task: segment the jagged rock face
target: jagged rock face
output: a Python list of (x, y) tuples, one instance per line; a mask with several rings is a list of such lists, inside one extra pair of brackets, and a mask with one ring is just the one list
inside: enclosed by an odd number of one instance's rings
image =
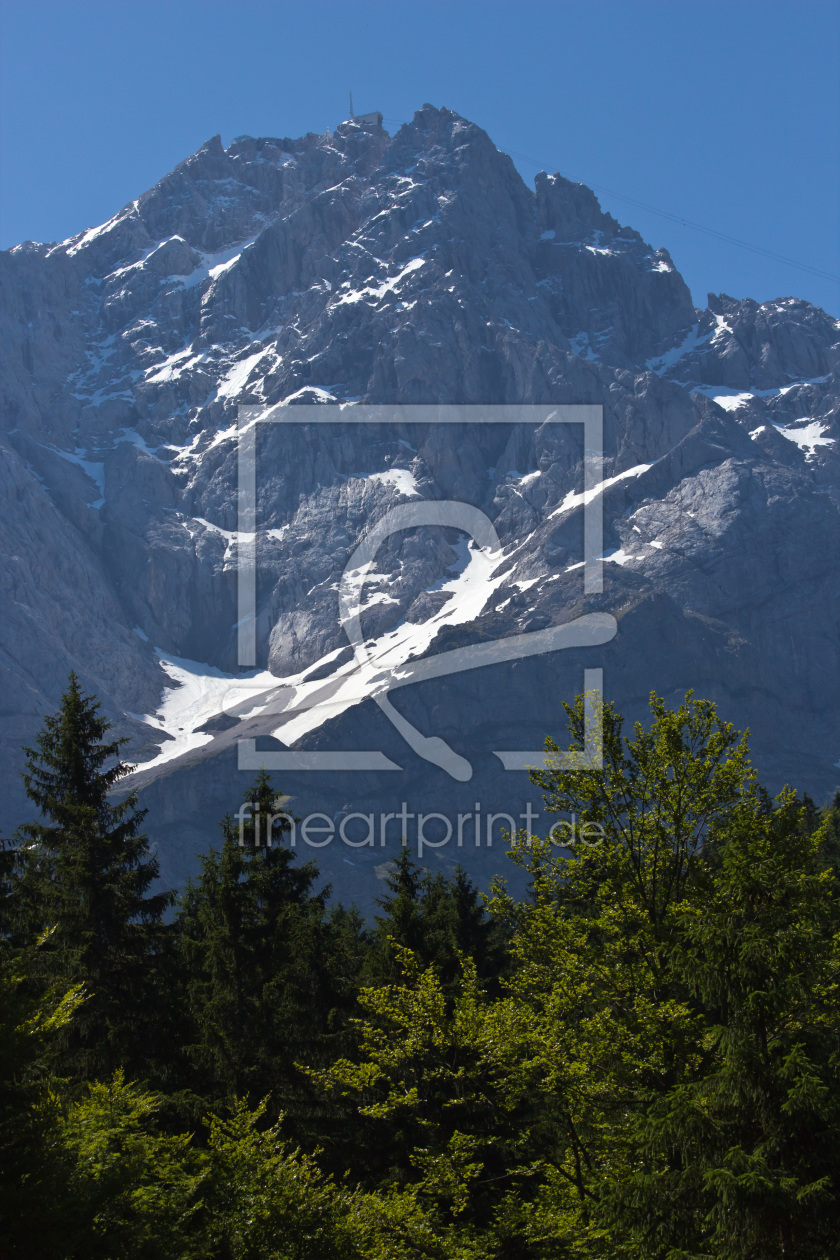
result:
[(709, 294), (708, 307), (701, 317), (694, 336), (697, 348), (684, 354), (679, 362), (678, 379), (748, 391), (776, 390), (810, 377), (823, 377), (838, 367), (837, 321), (809, 303), (793, 298), (760, 305), (749, 299), (738, 301), (725, 295)]
[[(426, 106), (396, 136), (352, 123), (298, 140), (240, 137), (225, 151), (218, 136), (107, 223), (55, 246), (27, 243), (0, 256), (4, 358), (0, 379), (3, 457), (3, 825), (8, 830), (25, 816), (18, 748), (56, 704), (70, 667), (100, 696), (137, 761), (154, 763), (138, 775), (168, 875), (181, 878), (243, 789), (234, 751), (242, 728), (220, 706), (224, 682), (236, 676), (236, 423), (239, 404), (330, 402), (386, 404), (603, 403), (605, 422), (605, 593), (582, 596), (581, 439), (565, 426), (271, 425), (259, 441), (257, 638), (260, 662), (278, 681), (251, 734), (271, 749), (303, 676), (330, 686), (354, 665), (335, 608), (342, 571), (363, 532), (399, 502), (451, 499), (477, 506), (493, 522), (506, 556), (471, 598), (478, 559), (457, 532), (439, 527), (403, 531), (382, 545), (363, 609), (366, 636), (418, 635), (416, 654), (538, 631), (595, 609), (616, 615), (620, 633), (601, 653), (607, 695), (636, 718), (651, 686), (673, 697), (690, 687), (720, 701), (727, 717), (751, 728), (760, 769), (775, 787), (787, 779), (825, 799), (840, 776), (840, 668), (838, 320), (793, 297), (763, 304), (718, 296), (700, 313), (669, 256), (602, 212), (591, 190), (544, 173), (531, 191), (483, 131), (451, 112)], [(404, 688), (396, 706), (470, 756), (476, 773), (465, 789), (408, 749), (369, 697), (289, 739), (296, 748), (383, 748), (405, 776), (296, 775), (285, 785), (305, 808), (334, 813), (410, 798), (446, 812), (478, 799), (514, 814), (530, 794), (525, 774), (498, 774), (493, 730), (504, 725), (510, 747), (538, 747), (547, 733), (563, 738), (560, 702), (579, 690), (587, 653), (570, 651)], [(368, 896), (375, 852), (323, 852), (345, 895)], [(497, 862), (494, 851), (462, 852), (484, 874)]]

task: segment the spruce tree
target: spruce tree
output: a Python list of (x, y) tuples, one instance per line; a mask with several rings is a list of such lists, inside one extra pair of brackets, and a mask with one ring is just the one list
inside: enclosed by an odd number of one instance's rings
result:
[(389, 894), (376, 900), (384, 913), (376, 917), (375, 946), (369, 965), (370, 977), (381, 983), (399, 980), (403, 972), (396, 946), (411, 950), (421, 967), (434, 966), (445, 987), (450, 989), (461, 974), (461, 954), (472, 958), (480, 980), (496, 981), (503, 966), (502, 927), (488, 918), (478, 889), (459, 865), (451, 879), (440, 872), (432, 873), (419, 866), (404, 847), (393, 870), (386, 875)]
[(317, 1058), (319, 1038), (328, 1029), (331, 1000), (326, 951), (325, 909), (328, 890), (313, 891), (318, 874), (315, 863), (297, 864), (294, 850), (286, 844), (292, 823), (264, 770), (246, 792), (237, 817), (222, 820), (222, 847), (203, 856), (201, 876), (187, 887), (175, 922), (191, 1026), (186, 1051), (192, 1087), (219, 1102), (234, 1095), (258, 1100), (271, 1092), (274, 1105), (288, 1112), (290, 1125), (301, 1129), (311, 1088), (294, 1064)]
[(657, 1135), (672, 1162), (677, 1151), (683, 1164), (682, 1180), (701, 1187), (709, 1250), (730, 1260), (795, 1256), (801, 1260), (820, 1260), (835, 1252), (840, 1231), (840, 1017), (837, 996), (840, 979), (840, 884), (821, 859), (828, 839), (828, 826), (809, 831), (809, 807), (786, 789), (772, 807), (733, 809), (709, 897), (701, 904), (686, 906), (682, 939), (673, 950), (674, 962), (705, 1015), (707, 1060), (702, 1079), (673, 1092), (646, 1135), (651, 1148)]
[(149, 855), (148, 838), (140, 830), (146, 811), (138, 809), (136, 792), (114, 802), (112, 790), (132, 769), (119, 758), (124, 740), (106, 740), (110, 726), (94, 696), (85, 696), (73, 672), (57, 714), (46, 717), (35, 748), (25, 748), (27, 769), (23, 777), (28, 797), (40, 810), (41, 820), (20, 827), (13, 883), (13, 928), (18, 941), (32, 952), (36, 939), (49, 934), (33, 956), (33, 967), (47, 985), (83, 984), (86, 999), (66, 1032), (65, 1069), (87, 1076), (110, 1071), (123, 1063), (142, 1068), (149, 1049), (144, 1037), (161, 922), (170, 894), (149, 891), (159, 872), (157, 860)]
[(821, 820), (824, 833), (824, 839), (820, 849), (822, 865), (830, 866), (840, 878), (840, 790), (834, 793), (833, 804), (822, 811)]

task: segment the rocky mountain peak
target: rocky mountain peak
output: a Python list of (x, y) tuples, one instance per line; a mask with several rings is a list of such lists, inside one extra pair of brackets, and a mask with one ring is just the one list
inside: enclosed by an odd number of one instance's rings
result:
[[(538, 225), (541, 237), (576, 243), (587, 239), (597, 232), (609, 241), (622, 232), (621, 226), (612, 216), (602, 211), (595, 193), (584, 185), (566, 179), (557, 173), (552, 174), (542, 171), (535, 178)], [(623, 229), (626, 239), (642, 239), (631, 229)]]
[[(336, 613), (337, 584), (355, 540), (397, 503), (445, 499), (466, 502), (490, 519), (505, 549), (504, 563), (478, 578), (468, 540), (453, 530), (410, 531), (385, 546), (363, 616), (374, 641), (395, 633), (421, 659), (453, 641), (485, 642), (528, 634), (596, 609), (617, 617), (622, 631), (600, 658), (610, 692), (627, 711), (654, 686), (668, 696), (693, 685), (754, 731), (767, 777), (794, 778), (821, 796), (836, 779), (840, 600), (835, 569), (825, 563), (840, 539), (838, 492), (838, 320), (796, 298), (760, 304), (715, 294), (699, 312), (670, 256), (604, 212), (590, 188), (544, 172), (531, 189), (482, 129), (449, 110), (426, 105), (395, 133), (349, 120), (322, 136), (214, 138), (107, 222), (55, 245), (23, 245), (0, 256), (5, 354), (0, 384), (5, 514), (1, 527), (8, 612), (0, 636), (6, 707), (7, 818), (18, 818), (17, 750), (55, 703), (71, 666), (130, 737), (171, 870), (182, 874), (207, 828), (184, 820), (179, 798), (205, 820), (237, 800), (236, 737), (218, 698), (236, 676), (236, 417), (241, 403), (600, 403), (604, 409), (604, 595), (582, 595), (582, 445), (570, 426), (381, 427), (273, 426), (260, 448), (258, 633), (262, 666), (276, 682), (277, 701), (253, 721), (265, 747), (276, 747), (286, 708), (310, 675), (331, 688), (352, 664)], [(557, 700), (578, 691), (587, 654), (577, 651), (402, 691), (418, 722), (431, 714), (450, 743), (470, 752), (478, 790), (500, 806), (527, 788), (493, 761), (489, 711), (501, 712), (511, 746), (539, 747), (546, 733), (562, 736)], [(397, 736), (365, 696), (300, 734), (300, 746), (384, 747)], [(382, 783), (300, 777), (289, 787), (336, 810), (376, 798)], [(457, 804), (450, 781), (429, 776), (428, 762), (391, 748), (418, 791)], [(785, 749), (776, 738), (781, 722), (793, 723)], [(462, 731), (463, 712), (477, 714), (472, 731)]]

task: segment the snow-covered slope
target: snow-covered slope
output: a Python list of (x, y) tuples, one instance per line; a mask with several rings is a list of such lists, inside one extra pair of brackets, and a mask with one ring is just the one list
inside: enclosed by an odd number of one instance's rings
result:
[[(248, 775), (236, 768), (236, 741), (247, 727), (258, 749), (376, 748), (398, 771), (282, 776), (299, 809), (338, 813), (415, 800), (419, 809), (519, 808), (532, 797), (525, 774), (501, 773), (493, 748), (533, 748), (564, 731), (561, 702), (582, 688), (583, 668), (603, 666), (606, 695), (636, 717), (651, 686), (673, 697), (693, 685), (751, 731), (762, 771), (776, 785), (788, 778), (823, 799), (835, 786), (840, 749), (838, 320), (792, 297), (761, 305), (719, 296), (698, 312), (670, 257), (603, 213), (590, 189), (544, 173), (530, 190), (483, 131), (449, 111), (426, 106), (396, 135), (346, 122), (332, 134), (210, 142), (107, 223), (57, 245), (24, 244), (0, 256), (4, 358), (0, 379), (3, 498), (3, 823), (7, 830), (25, 815), (17, 750), (56, 703), (70, 667), (99, 695), (130, 746), (168, 873), (180, 878), (212, 835), (212, 819), (235, 806)], [(259, 438), (257, 671), (238, 671), (236, 429), (239, 405), (286, 403), (603, 403), (604, 594), (582, 594), (583, 448), (571, 426), (273, 425)], [(392, 703), (412, 727), (444, 740), (473, 770), (465, 786), (420, 755), (377, 701), (383, 673), (455, 647), (542, 632), (588, 612), (615, 616), (619, 632), (597, 655), (579, 648), (403, 684)], [(446, 499), (472, 504), (492, 521), (501, 549), (493, 554), (443, 526), (405, 531), (385, 543), (359, 597), (371, 664), (367, 675), (353, 657), (336, 608), (343, 570), (363, 531), (397, 504)], [(322, 856), (362, 896), (374, 857), (367, 849)], [(463, 849), (486, 872), (496, 856)]]

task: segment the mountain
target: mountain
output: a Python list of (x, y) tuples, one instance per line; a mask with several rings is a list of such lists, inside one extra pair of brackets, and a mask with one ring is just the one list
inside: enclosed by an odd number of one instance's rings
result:
[[(457, 833), (426, 860), (469, 865), (483, 878), (503, 866), (499, 821), (486, 847), (486, 813), (542, 808), (523, 771), (505, 770), (494, 749), (539, 749), (547, 733), (565, 745), (563, 702), (582, 690), (584, 669), (603, 668), (604, 695), (631, 719), (642, 717), (652, 687), (672, 701), (692, 687), (750, 733), (759, 772), (774, 789), (787, 781), (825, 801), (840, 780), (840, 390), (840, 322), (795, 297), (761, 304), (713, 294), (700, 312), (670, 257), (603, 212), (590, 189), (542, 172), (531, 190), (479, 126), (428, 104), (392, 137), (375, 121), (296, 139), (238, 137), (226, 150), (218, 136), (106, 223), (59, 244), (25, 243), (0, 255), (4, 356), (0, 374), (2, 469), (2, 823), (7, 832), (30, 813), (19, 782), (20, 749), (56, 705), (71, 667), (98, 694), (128, 747), (167, 881), (182, 881), (253, 775), (237, 768), (237, 740), (254, 739), (255, 759), (284, 750), (376, 750), (397, 769), (296, 770), (276, 775), (298, 815), (376, 813), (373, 848), (334, 841), (316, 852), (338, 895), (368, 902), (407, 822), (378, 820), (384, 813), (445, 814)], [(361, 617), (373, 657), (396, 644), (399, 663), (545, 632), (589, 613), (615, 618), (618, 632), (602, 646), (550, 651), (406, 684), (380, 704), (353, 655), (337, 609), (342, 573), (361, 537), (397, 505), (455, 501), (479, 510), (497, 532), (501, 555), (469, 539), (466, 526), (411, 527), (389, 537), (369, 564)], [(257, 450), (257, 671), (237, 668), (237, 529), (237, 421), (240, 405), (378, 404), (385, 423), (277, 423), (261, 429)], [(602, 405), (605, 460), (594, 502), (603, 513), (603, 592), (583, 592), (583, 444), (574, 424), (416, 424), (408, 411), (388, 423), (388, 405), (526, 405)], [(460, 779), (433, 760), (442, 740), (466, 768)], [(481, 807), (482, 846), (471, 839), (476, 803)], [(345, 837), (363, 840), (368, 823), (356, 818)], [(441, 818), (425, 834), (443, 837)]]

